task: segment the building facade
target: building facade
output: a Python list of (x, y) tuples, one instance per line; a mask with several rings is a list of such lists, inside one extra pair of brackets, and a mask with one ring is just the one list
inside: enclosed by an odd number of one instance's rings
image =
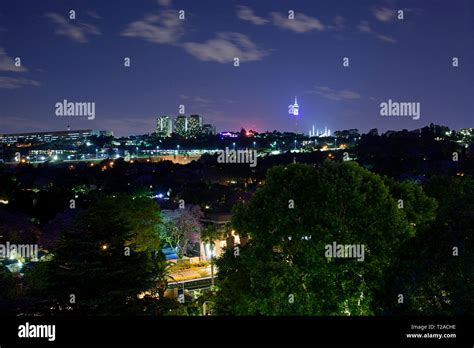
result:
[(187, 116), (181, 115), (177, 117), (175, 123), (175, 132), (179, 135), (183, 137), (187, 137), (188, 135), (188, 118), (186, 117)]
[[(87, 130), (77, 130), (59, 131), (45, 132), (23, 133), (0, 134), (0, 143), (10, 144), (19, 143), (32, 142), (47, 143), (60, 140), (65, 141), (76, 141), (80, 140), (85, 139), (97, 133), (89, 129)], [(106, 132), (104, 131), (98, 131), (101, 132)]]
[(168, 116), (164, 115), (166, 116), (159, 116), (157, 119), (156, 132), (157, 136), (162, 137), (167, 137), (171, 136), (173, 130), (172, 125), (172, 119)]
[(192, 137), (195, 137), (201, 134), (202, 126), (202, 117), (198, 115), (191, 115), (188, 120), (188, 135)]
[(216, 127), (211, 125), (212, 124), (204, 124), (202, 127), (202, 134), (205, 135), (215, 135), (216, 133)]

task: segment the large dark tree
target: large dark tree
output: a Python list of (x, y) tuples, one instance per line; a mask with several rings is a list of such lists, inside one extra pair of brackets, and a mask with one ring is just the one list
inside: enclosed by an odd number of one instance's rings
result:
[(425, 189), (427, 193), (438, 201), (438, 207), (436, 219), (430, 228), (424, 230), (406, 244), (399, 258), (405, 261), (400, 264), (397, 285), (406, 298), (405, 304), (394, 309), (395, 313), (405, 313), (431, 315), (449, 315), (472, 314), (474, 310), (474, 247), (472, 237), (474, 233), (474, 180), (470, 177), (433, 176), (427, 183)]
[(142, 313), (144, 309), (137, 297), (139, 293), (155, 289), (161, 270), (156, 266), (165, 264), (155, 262), (154, 257), (162, 257), (161, 253), (156, 254), (160, 244), (157, 226), (160, 222), (158, 207), (152, 200), (135, 199), (126, 196), (104, 197), (96, 202), (87, 210), (78, 214), (67, 230), (63, 231), (56, 246), (53, 250), (52, 261), (39, 263), (27, 276), (27, 282), (32, 288), (32, 294), (38, 302), (47, 304), (39, 311), (54, 312), (80, 314), (111, 314)]
[[(239, 234), (249, 236), (251, 241), (237, 249), (229, 249), (218, 262), (220, 291), (217, 300), (219, 314), (262, 315), (369, 315), (379, 311), (377, 297), (384, 290), (386, 273), (396, 261), (395, 256), (403, 242), (416, 234), (416, 223), (428, 221), (433, 215), (430, 207), (425, 207), (417, 212), (414, 204), (406, 203), (410, 209), (406, 212), (398, 206), (399, 195), (393, 196), (381, 177), (366, 170), (354, 163), (336, 163), (327, 161), (318, 170), (311, 166), (298, 164), (273, 168), (268, 172), (265, 185), (257, 191), (248, 204), (239, 206), (234, 210), (233, 225)], [(364, 247), (365, 254), (363, 262), (353, 258), (326, 258), (326, 246), (334, 243), (341, 244), (356, 244)], [(415, 192), (422, 201), (427, 200), (422, 191)]]

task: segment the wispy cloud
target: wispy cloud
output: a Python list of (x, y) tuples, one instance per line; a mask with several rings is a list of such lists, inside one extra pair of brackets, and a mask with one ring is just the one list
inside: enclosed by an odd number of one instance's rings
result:
[(333, 20), (332, 24), (330, 24), (329, 23), (328, 28), (335, 31), (341, 31), (345, 29), (345, 25), (346, 21), (345, 18), (339, 15), (338, 15), (334, 17)]
[(214, 61), (220, 63), (228, 63), (233, 61), (236, 56), (241, 61), (255, 61), (260, 60), (270, 53), (260, 48), (245, 35), (243, 34), (232, 32), (227, 32), (225, 33), (217, 33), (216, 37), (203, 43), (191, 42), (184, 43), (182, 46), (187, 52), (202, 61)]
[(172, 44), (177, 42), (184, 33), (184, 30), (182, 22), (178, 17), (177, 12), (172, 10), (166, 10), (159, 14), (148, 15), (141, 20), (131, 22), (121, 35), (123, 36), (140, 38), (147, 41), (162, 44)]
[(214, 102), (212, 100), (208, 98), (204, 98), (199, 96), (190, 96), (182, 94), (180, 95), (180, 99), (185, 100), (189, 102), (192, 102), (202, 104), (210, 104)]
[(385, 7), (374, 7), (372, 11), (373, 14), (376, 19), (382, 22), (390, 22), (394, 20), (396, 16), (396, 10), (391, 8)]
[(13, 77), (0, 77), (0, 88), (9, 89), (15, 89), (20, 88), (24, 86), (40, 86), (40, 83), (37, 81), (20, 77), (19, 78)]
[(56, 26), (55, 30), (55, 34), (65, 36), (71, 40), (80, 43), (84, 43), (88, 42), (88, 35), (101, 35), (100, 30), (95, 26), (90, 24), (79, 22), (75, 24), (76, 20), (70, 20), (63, 16), (59, 14), (55, 13), (47, 13), (46, 15)]
[(201, 104), (201, 106), (210, 106), (218, 104), (234, 104), (236, 101), (232, 99), (228, 98), (221, 99), (213, 99), (205, 97), (197, 96), (191, 96), (183, 94), (182, 93), (179, 97), (179, 98), (188, 102), (192, 102), (197, 104)]
[(336, 90), (330, 88), (326, 86), (315, 86), (313, 90), (307, 91), (308, 94), (316, 94), (321, 96), (327, 99), (337, 101), (341, 100), (360, 99), (361, 95), (358, 93), (347, 89), (339, 90), (340, 91)]
[(249, 7), (245, 6), (238, 6), (237, 10), (237, 14), (238, 18), (244, 20), (244, 21), (248, 21), (256, 25), (262, 25), (266, 24), (270, 21), (266, 19), (258, 16), (254, 14), (254, 10)]
[(380, 40), (385, 42), (392, 43), (396, 43), (397, 41), (392, 37), (385, 35), (379, 33), (373, 30), (368, 22), (364, 20), (359, 23), (358, 28), (360, 32), (369, 34), (374, 36)]
[(271, 13), (272, 20), (274, 25), (280, 28), (292, 31), (298, 33), (303, 33), (314, 30), (322, 31), (325, 30), (325, 27), (319, 19), (312, 17), (306, 15), (302, 13), (295, 13), (294, 19), (290, 19), (285, 15), (275, 12)]
[(87, 13), (91, 18), (98, 19), (103, 19), (102, 15), (101, 17), (96, 11), (89, 10), (91, 11), (87, 11)]
[(171, 6), (172, 1), (170, 0), (158, 0), (158, 4), (165, 7)]
[(0, 71), (24, 72), (28, 70), (23, 66), (23, 65), (19, 67), (16, 67), (13, 58), (9, 57), (4, 49), (5, 48), (0, 47)]
[(180, 47), (186, 52), (198, 59), (204, 61), (211, 61), (224, 64), (225, 63), (233, 62), (234, 58), (239, 58), (240, 62), (247, 61), (257, 61), (269, 54), (266, 50), (260, 48), (245, 35), (237, 32), (224, 32), (216, 33), (215, 37), (204, 42), (183, 42), (181, 39), (185, 32), (183, 22), (179, 19), (177, 11), (167, 9), (159, 14), (148, 15), (141, 20), (136, 21), (129, 23), (127, 27), (121, 34), (123, 36), (137, 38), (157, 44), (168, 44)]

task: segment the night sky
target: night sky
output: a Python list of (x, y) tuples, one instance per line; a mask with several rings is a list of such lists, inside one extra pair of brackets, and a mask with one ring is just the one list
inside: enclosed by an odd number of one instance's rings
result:
[[(299, 131), (306, 133), (313, 124), (321, 130), (325, 125), (333, 130), (355, 128), (365, 132), (373, 127), (381, 130), (416, 129), (432, 123), (447, 125), (451, 128), (473, 127), (474, 85), (474, 1), (466, 0), (359, 1), (351, 0), (262, 0), (256, 1), (234, 0), (158, 0), (69, 1), (1, 0), (0, 5), (0, 133), (63, 130), (68, 124), (74, 129), (112, 129), (116, 135), (153, 133), (157, 115), (178, 115), (178, 105), (185, 104), (185, 114), (201, 114), (205, 123), (214, 123), (219, 131), (245, 129), (293, 131), (294, 127), (287, 107), (298, 96), (301, 117)], [(96, 119), (56, 117), (54, 104), (62, 100), (96, 102)], [(420, 120), (403, 117), (380, 117), (380, 103), (389, 100), (422, 103)], [(17, 69), (13, 64), (14, 57), (21, 57), (22, 67)], [(350, 67), (342, 67), (343, 57), (350, 57)], [(459, 57), (459, 68), (452, 67), (452, 57)], [(69, 10), (76, 10), (76, 20), (69, 20)], [(178, 10), (185, 10), (185, 21), (178, 19)], [(295, 10), (295, 20), (288, 20), (288, 10)], [(131, 67), (124, 67), (124, 57), (131, 57)], [(234, 67), (233, 57), (240, 57), (240, 67)], [(399, 9), (404, 11), (403, 21), (396, 18)]]

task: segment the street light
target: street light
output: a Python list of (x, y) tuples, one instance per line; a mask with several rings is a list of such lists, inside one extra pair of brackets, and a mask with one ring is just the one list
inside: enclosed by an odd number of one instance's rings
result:
[(235, 145), (236, 145), (234, 141), (233, 143), (233, 148), (235, 151)]

